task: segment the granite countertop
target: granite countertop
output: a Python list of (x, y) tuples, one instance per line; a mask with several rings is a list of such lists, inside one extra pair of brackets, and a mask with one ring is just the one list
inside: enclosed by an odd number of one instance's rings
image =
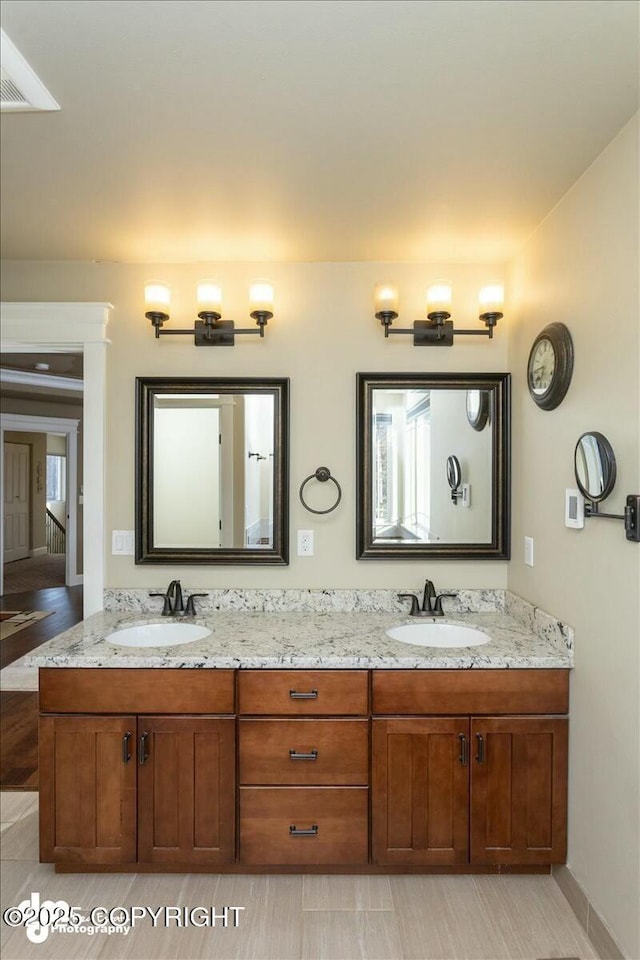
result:
[(98, 612), (40, 647), (24, 659), (25, 665), (41, 667), (118, 668), (237, 668), (425, 669), (571, 668), (573, 664), (572, 648), (560, 628), (534, 632), (531, 625), (502, 611), (449, 614), (433, 622), (477, 627), (491, 637), (491, 642), (477, 647), (448, 649), (419, 647), (392, 640), (384, 634), (388, 628), (405, 623), (426, 622), (391, 612), (207, 612), (200, 616), (176, 621), (199, 624), (208, 628), (212, 635), (202, 640), (176, 646), (145, 648), (117, 647), (104, 639), (109, 633), (136, 624), (177, 622), (139, 611)]

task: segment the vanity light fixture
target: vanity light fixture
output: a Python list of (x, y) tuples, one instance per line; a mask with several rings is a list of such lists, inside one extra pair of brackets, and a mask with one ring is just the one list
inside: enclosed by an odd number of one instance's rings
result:
[(392, 323), (398, 316), (398, 288), (384, 284), (377, 285), (374, 292), (375, 316), (383, 325), (386, 337), (392, 334), (413, 334), (413, 346), (452, 346), (454, 334), (475, 335), (493, 337), (493, 329), (502, 315), (504, 292), (501, 284), (493, 284), (483, 287), (479, 293), (479, 318), (485, 325), (486, 329), (455, 329), (451, 319), (452, 288), (448, 281), (437, 281), (427, 289), (427, 320), (417, 320), (411, 328), (392, 328)]
[(193, 328), (183, 329), (161, 329), (169, 318), (170, 304), (170, 289), (166, 284), (155, 281), (145, 284), (145, 315), (151, 322), (154, 328), (156, 338), (166, 335), (194, 335), (194, 346), (234, 346), (236, 334), (257, 334), (264, 338), (264, 329), (269, 319), (273, 318), (273, 306), (274, 298), (272, 284), (262, 280), (253, 282), (249, 287), (250, 317), (256, 321), (256, 328), (236, 328), (232, 320), (222, 320), (222, 289), (214, 280), (203, 280), (198, 283), (197, 292), (198, 319)]

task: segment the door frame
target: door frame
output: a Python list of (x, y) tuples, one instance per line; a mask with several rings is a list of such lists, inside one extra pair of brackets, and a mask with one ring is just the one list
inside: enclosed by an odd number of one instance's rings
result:
[[(0, 471), (4, 477), (4, 454), (5, 432), (51, 433), (62, 434), (66, 437), (66, 485), (67, 517), (65, 567), (65, 584), (70, 587), (83, 583), (83, 577), (77, 573), (77, 455), (79, 420), (73, 419), (32, 416), (17, 414), (2, 414), (0, 418), (0, 437), (2, 444), (0, 455)], [(4, 553), (2, 553), (2, 584), (4, 587)], [(1, 512), (4, 521), (4, 505)], [(4, 531), (4, 522), (2, 525), (2, 536)]]
[[(84, 502), (83, 545), (83, 613), (85, 617), (103, 609), (105, 557), (105, 423), (107, 323), (112, 304), (103, 302), (5, 302), (0, 305), (0, 349), (3, 353), (82, 352), (84, 373), (83, 416), (83, 498)], [(0, 524), (0, 557), (2, 553), (2, 530)]]

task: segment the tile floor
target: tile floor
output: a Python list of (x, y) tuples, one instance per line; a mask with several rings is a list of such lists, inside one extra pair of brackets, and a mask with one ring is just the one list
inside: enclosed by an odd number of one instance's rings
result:
[[(37, 793), (3, 792), (0, 797), (2, 863), (1, 894), (2, 912), (39, 892), (40, 900), (65, 901), (86, 911), (96, 907), (170, 906), (203, 907), (245, 907), (235, 928), (229, 911), (227, 927), (161, 925), (154, 928), (148, 915), (127, 933), (51, 932), (43, 942), (30, 942), (23, 927), (11, 928), (2, 920), (2, 959), (43, 958), (47, 960), (161, 960), (165, 958), (223, 960), (357, 960), (538, 960), (542, 958), (574, 958), (594, 960), (598, 957), (554, 880), (548, 876), (307, 876), (127, 875), (56, 875), (51, 865), (40, 865), (37, 858)], [(205, 915), (195, 911), (196, 922)]]

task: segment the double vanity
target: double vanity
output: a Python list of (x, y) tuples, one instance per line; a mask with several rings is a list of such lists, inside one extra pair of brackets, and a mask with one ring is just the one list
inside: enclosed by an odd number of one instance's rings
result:
[(328, 592), (318, 591), (314, 608), (270, 612), (209, 608), (193, 619), (162, 618), (142, 608), (98, 613), (38, 649), (29, 661), (40, 668), (40, 853), (60, 871), (365, 872), (452, 872), (545, 871), (565, 859), (566, 827), (568, 677), (572, 662), (572, 631), (516, 598), (463, 613), (464, 602), (439, 619), (409, 617), (403, 609), (321, 609)]

